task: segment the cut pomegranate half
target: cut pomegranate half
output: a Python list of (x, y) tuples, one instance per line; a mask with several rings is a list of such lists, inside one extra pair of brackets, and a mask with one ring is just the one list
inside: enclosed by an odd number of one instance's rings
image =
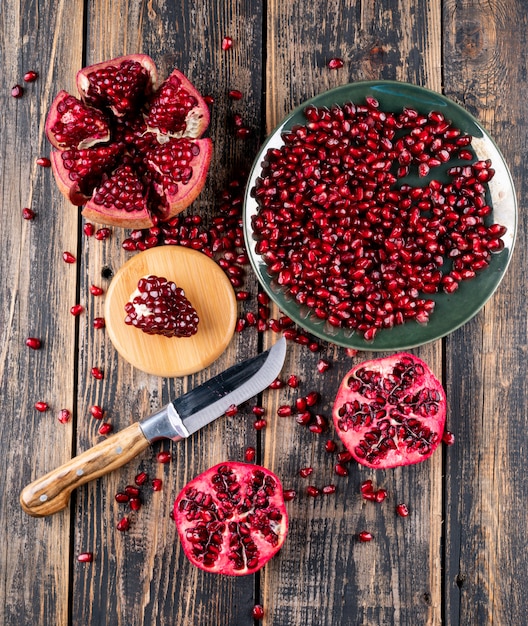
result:
[(333, 409), (333, 417), (336, 430), (341, 440), (352, 455), (360, 464), (376, 469), (384, 469), (421, 462), (428, 459), (441, 442), (446, 418), (446, 396), (441, 384), (424, 361), (409, 353), (399, 353), (392, 356), (359, 363), (346, 374), (337, 393)]
[(238, 576), (251, 574), (262, 568), (282, 547), (287, 533), (288, 519), (281, 482), (275, 474), (263, 467), (236, 462), (225, 462), (211, 468), (188, 483), (177, 497), (174, 506), (174, 518), (184, 552), (191, 562), (200, 568), (210, 572)]
[(212, 156), (212, 141), (200, 137), (208, 127), (210, 116), (207, 104), (192, 84), (180, 71), (174, 70), (157, 90), (157, 71), (153, 60), (145, 55), (131, 55), (87, 67), (77, 73), (77, 83), (81, 100), (61, 90), (51, 106), (46, 122), (46, 133), (50, 142), (57, 150), (51, 153), (51, 164), (59, 190), (76, 206), (86, 205), (82, 214), (88, 219), (98, 223), (129, 228), (148, 228), (160, 221), (168, 220), (191, 204), (203, 189)]

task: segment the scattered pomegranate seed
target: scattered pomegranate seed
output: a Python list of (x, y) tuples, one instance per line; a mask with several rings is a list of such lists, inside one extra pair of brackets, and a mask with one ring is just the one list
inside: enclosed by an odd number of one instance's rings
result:
[(37, 411), (42, 412), (46, 412), (49, 408), (49, 404), (43, 401), (38, 401), (34, 404), (34, 407)]
[(289, 405), (282, 405), (278, 407), (277, 411), (277, 415), (280, 417), (287, 417), (292, 415), (293, 411), (292, 407)]
[(335, 493), (337, 488), (336, 489), (336, 485), (332, 484), (328, 485), (327, 485), (322, 488), (322, 493), (326, 495)]
[(222, 45), (221, 43), (222, 50), (226, 51), (233, 47), (233, 41), (231, 37), (227, 36), (224, 36), (222, 40)]
[(324, 359), (320, 359), (317, 364), (317, 370), (321, 373), (323, 373), (330, 369), (331, 365), (328, 361)]
[(372, 541), (373, 537), (373, 535), (369, 532), (367, 531), (363, 531), (358, 534), (358, 540), (361, 542), (368, 542)]
[(99, 420), (103, 418), (104, 412), (103, 408), (101, 406), (97, 405), (93, 405), (90, 409), (90, 414), (91, 412), (92, 417)]
[(83, 312), (84, 308), (81, 304), (75, 304), (77, 305), (73, 305), (70, 309), (70, 313), (74, 316), (77, 316), (81, 314)]
[(12, 87), (11, 92), (12, 97), (17, 98), (21, 98), (24, 92), (24, 91), (23, 87), (17, 84)]
[(104, 240), (109, 238), (111, 234), (111, 230), (108, 228), (104, 227), (99, 229), (95, 232), (95, 239), (100, 240)]
[(83, 229), (84, 234), (89, 237), (93, 236), (95, 231), (95, 228), (93, 224), (88, 222), (84, 224)]
[(348, 469), (343, 465), (339, 463), (338, 463), (334, 466), (334, 470), (336, 474), (342, 477), (348, 476)]
[(136, 485), (141, 486), (147, 482), (149, 478), (147, 473), (143, 471), (143, 472), (138, 473), (135, 477), (134, 481)]
[(140, 496), (140, 490), (137, 486), (131, 485), (127, 485), (124, 490), (125, 492), (129, 497), (129, 498), (136, 497), (136, 498)]
[(124, 532), (128, 531), (130, 527), (130, 522), (128, 518), (124, 517), (119, 520), (119, 521), (116, 526), (117, 530)]
[(246, 448), (244, 455), (246, 461), (249, 462), (253, 462), (256, 456), (256, 451), (254, 447), (250, 446)]
[(320, 397), (319, 393), (315, 391), (310, 391), (306, 396), (306, 398), (307, 406), (311, 407), (313, 406), (319, 401)]
[(354, 357), (357, 355), (358, 351), (357, 349), (347, 348), (346, 351), (346, 355), (349, 357)]
[(168, 463), (172, 460), (172, 456), (171, 452), (167, 451), (160, 451), (157, 455), (157, 459), (158, 463), (160, 463), (164, 464)]
[(242, 99), (243, 95), (242, 91), (235, 89), (233, 89), (228, 92), (228, 96), (232, 99), (234, 100), (238, 100)]
[(263, 419), (256, 420), (253, 425), (256, 431), (257, 430), (262, 430), (267, 427), (267, 422), (266, 420), (262, 418)]
[(95, 285), (91, 285), (90, 288), (90, 293), (94, 296), (101, 296), (104, 292), (103, 288), (100, 287)]
[(45, 157), (38, 157), (36, 160), (36, 164), (42, 167), (47, 168), (51, 167), (51, 162), (49, 158)]
[(279, 389), (283, 387), (284, 387), (284, 382), (278, 378), (273, 381), (272, 382), (269, 386), (270, 389)]
[(396, 510), (397, 514), (401, 517), (406, 517), (409, 515), (409, 511), (407, 506), (405, 503), (401, 503), (396, 506)]
[(259, 417), (261, 417), (265, 414), (265, 410), (264, 407), (263, 407), (256, 405), (252, 407), (252, 413), (255, 415)]
[(340, 58), (335, 57), (329, 60), (327, 65), (329, 69), (339, 69), (343, 67), (344, 63), (344, 61)]
[(258, 604), (253, 607), (252, 611), (252, 615), (253, 619), (258, 620), (262, 620), (264, 616), (264, 609), (262, 605)]
[(308, 477), (309, 476), (313, 473), (313, 468), (311, 467), (304, 467), (299, 470), (299, 475), (304, 478)]
[(33, 70), (29, 70), (24, 74), (23, 78), (25, 82), (30, 83), (36, 81), (38, 77), (38, 73), (37, 72)]
[(26, 339), (26, 346), (34, 350), (37, 350), (41, 348), (42, 343), (40, 339), (35, 337), (30, 337)]
[(115, 500), (119, 503), (128, 503), (130, 497), (127, 493), (123, 492), (117, 492), (115, 495)]
[(76, 262), (76, 258), (71, 252), (65, 251), (64, 251), (62, 255), (63, 260), (67, 263), (72, 264)]
[(299, 377), (293, 374), (288, 377), (287, 381), (287, 385), (292, 388), (297, 388), (299, 385)]
[(99, 435), (106, 435), (110, 434), (113, 430), (113, 425), (107, 422), (102, 424), (101, 425), (98, 430)]
[(251, 134), (251, 130), (247, 127), (243, 126), (240, 127), (235, 130), (235, 135), (239, 138), (243, 139), (247, 138)]
[(93, 321), (93, 327), (96, 329), (100, 329), (105, 328), (105, 318), (101, 317), (95, 317)]
[(311, 497), (315, 498), (319, 496), (321, 492), (320, 489), (312, 485), (311, 485), (306, 488), (306, 493)]
[(445, 430), (443, 434), (442, 439), (443, 443), (449, 446), (453, 445), (455, 442), (455, 438), (454, 434), (450, 431)]
[(297, 494), (295, 490), (291, 489), (287, 490), (284, 490), (283, 495), (285, 501), (291, 501), (295, 498)]
[(161, 491), (162, 487), (162, 480), (158, 478), (156, 478), (152, 480), (152, 487), (153, 491)]
[(97, 367), (93, 367), (91, 370), (91, 374), (94, 378), (98, 380), (102, 380), (104, 378), (104, 374), (102, 370), (101, 369)]
[(238, 406), (234, 404), (231, 404), (225, 411), (225, 415), (228, 416), (235, 416), (238, 412)]
[(325, 449), (328, 453), (332, 453), (336, 451), (337, 445), (334, 440), (327, 440), (325, 444)]
[(215, 100), (215, 99), (213, 96), (209, 95), (204, 95), (203, 98), (207, 105), (211, 106), (214, 104)]
[(375, 493), (375, 501), (379, 503), (383, 502), (387, 497), (388, 495), (387, 491), (384, 489), (378, 489)]
[(78, 553), (77, 560), (80, 562), (86, 563), (90, 563), (93, 562), (93, 553), (91, 552), (84, 552), (79, 554)]
[(308, 411), (305, 411), (298, 413), (295, 417), (296, 422), (300, 425), (303, 426), (308, 426), (312, 421), (312, 414)]
[(31, 208), (23, 208), (22, 212), (22, 216), (24, 220), (30, 221), (34, 219), (36, 214), (35, 213)]
[(141, 507), (142, 503), (140, 499), (141, 498), (136, 497), (130, 499), (129, 504), (130, 508), (134, 511), (138, 511)]
[(60, 423), (65, 424), (70, 421), (71, 417), (71, 412), (67, 409), (61, 409), (58, 416), (58, 419)]

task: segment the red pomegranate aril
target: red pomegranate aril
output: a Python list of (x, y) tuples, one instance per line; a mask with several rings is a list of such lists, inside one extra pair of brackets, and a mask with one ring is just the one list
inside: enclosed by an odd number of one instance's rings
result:
[(373, 483), (372, 480), (368, 479), (368, 480), (363, 481), (360, 486), (360, 491), (363, 495), (366, 494), (372, 494), (374, 491)]
[(291, 489), (287, 490), (284, 490), (283, 495), (285, 501), (291, 501), (295, 499), (297, 494), (295, 490)]
[(90, 409), (90, 412), (93, 418), (96, 419), (100, 420), (102, 419), (104, 415), (104, 411), (102, 407), (98, 405), (92, 405)]
[(102, 370), (101, 369), (97, 367), (93, 367), (91, 370), (91, 373), (92, 377), (98, 380), (102, 380), (104, 378), (104, 374)]
[(33, 350), (37, 350), (41, 348), (42, 344), (41, 340), (39, 338), (33, 337), (28, 337), (25, 342), (27, 347), (31, 348)]
[(313, 407), (319, 401), (320, 397), (320, 396), (319, 392), (315, 391), (310, 391), (306, 396), (306, 402), (308, 407)]
[(36, 160), (36, 164), (42, 167), (47, 168), (51, 167), (51, 162), (49, 158), (45, 157), (38, 157)]
[(142, 503), (140, 499), (141, 498), (135, 497), (134, 498), (130, 498), (129, 503), (130, 509), (133, 511), (139, 511), (141, 507)]
[(78, 554), (77, 559), (80, 562), (85, 563), (89, 563), (93, 562), (93, 553), (91, 552), (84, 552)]
[(162, 487), (162, 480), (158, 478), (156, 478), (152, 480), (152, 487), (153, 491), (161, 491)]
[(38, 77), (38, 73), (33, 70), (29, 70), (24, 74), (23, 78), (25, 82), (30, 83), (36, 81)]
[(157, 462), (163, 464), (169, 463), (172, 459), (172, 455), (171, 452), (167, 451), (160, 451), (157, 455)]
[(311, 497), (315, 498), (321, 495), (321, 490), (315, 486), (311, 485), (306, 488), (306, 493)]
[(76, 262), (76, 258), (71, 252), (65, 251), (64, 253), (63, 251), (62, 257), (65, 263), (72, 264)]
[(299, 475), (303, 478), (305, 478), (309, 476), (313, 473), (313, 468), (311, 467), (304, 467), (299, 470)]
[(121, 503), (128, 503), (130, 498), (130, 497), (127, 493), (123, 492), (118, 492), (115, 494), (115, 498), (116, 502)]
[(331, 484), (324, 486), (322, 489), (322, 493), (326, 495), (332, 494), (335, 493), (337, 489), (336, 485), (332, 484)]
[(103, 227), (105, 228), (100, 228), (96, 230), (94, 235), (95, 239), (100, 240), (104, 240), (109, 238), (111, 234), (111, 230), (109, 228)]
[(11, 92), (12, 97), (17, 98), (17, 99), (22, 97), (24, 92), (24, 90), (22, 86), (17, 84), (12, 87)]
[(267, 421), (264, 419), (263, 418), (256, 420), (253, 424), (253, 425), (256, 431), (262, 430), (267, 427)]
[(148, 481), (149, 477), (147, 473), (143, 471), (141, 472), (140, 472), (135, 476), (134, 481), (137, 486), (141, 486), (145, 484)]
[(233, 40), (232, 38), (228, 36), (224, 36), (222, 40), (221, 46), (222, 50), (226, 51), (230, 49), (233, 45)]
[(331, 440), (327, 440), (325, 443), (325, 448), (326, 452), (330, 453), (334, 453), (336, 451), (337, 447), (335, 441)]
[(442, 439), (443, 443), (449, 446), (454, 445), (455, 441), (455, 437), (453, 433), (450, 431), (446, 430), (443, 434)]
[(231, 89), (233, 90), (229, 90), (228, 95), (231, 99), (235, 100), (239, 100), (242, 99), (243, 95), (242, 91), (235, 89)]
[(292, 407), (289, 405), (282, 405), (278, 407), (277, 411), (277, 415), (280, 417), (288, 417), (292, 415), (293, 411)]
[(253, 414), (256, 416), (261, 417), (265, 414), (265, 411), (264, 407), (256, 405), (253, 405), (251, 409)]
[(343, 465), (339, 463), (337, 463), (334, 467), (334, 472), (339, 476), (343, 477), (348, 476), (349, 472), (346, 466)]
[(238, 412), (238, 406), (234, 404), (231, 404), (225, 411), (225, 415), (228, 416), (235, 416)]
[(250, 446), (248, 446), (245, 450), (244, 457), (247, 462), (253, 462), (255, 459), (256, 455), (256, 451), (254, 447)]
[(342, 68), (344, 64), (344, 61), (340, 58), (335, 57), (335, 58), (330, 59), (327, 64), (329, 69), (333, 69), (333, 70)]
[(131, 485), (127, 485), (124, 490), (124, 491), (128, 496), (130, 498), (134, 497), (136, 498), (140, 496), (140, 490), (137, 486)]
[(324, 359), (320, 359), (317, 364), (317, 370), (321, 373), (323, 373), (330, 369), (331, 365), (328, 361)]
[(61, 409), (59, 412), (58, 419), (60, 423), (65, 424), (69, 422), (71, 418), (71, 412), (67, 409)]
[(116, 526), (117, 530), (121, 532), (125, 532), (129, 530), (130, 528), (130, 523), (129, 518), (125, 516), (119, 520)]
[(264, 616), (264, 609), (262, 605), (258, 604), (254, 606), (252, 610), (252, 615), (253, 619), (258, 620), (262, 620)]
[(103, 295), (104, 291), (103, 288), (100, 287), (95, 285), (91, 285), (90, 288), (90, 293), (94, 296), (99, 296)]
[(74, 316), (77, 316), (83, 312), (84, 308), (81, 304), (75, 304), (77, 305), (73, 305), (70, 309), (70, 313)]
[(302, 411), (304, 412), (297, 413), (295, 417), (296, 422), (300, 425), (303, 426), (309, 426), (311, 423), (313, 418), (312, 414), (308, 411)]
[(32, 209), (28, 208), (23, 208), (22, 212), (22, 216), (24, 220), (30, 221), (34, 219), (36, 215), (34, 211)]
[(375, 493), (375, 501), (379, 503), (383, 502), (387, 497), (388, 495), (387, 491), (384, 489), (378, 489)]
[(276, 379), (270, 383), (269, 388), (272, 389), (279, 389), (283, 387), (285, 383), (280, 379), (276, 378), (278, 379)]
[(34, 404), (34, 407), (37, 411), (42, 412), (46, 412), (49, 408), (49, 404), (43, 401), (38, 401)]
[(396, 513), (401, 517), (407, 517), (409, 514), (409, 510), (406, 504), (405, 503), (401, 503), (396, 506)]
[(373, 535), (369, 532), (367, 531), (363, 531), (358, 534), (358, 540), (361, 542), (368, 542), (372, 541), (373, 537)]
[(98, 430), (99, 434), (104, 436), (110, 434), (113, 430), (113, 425), (107, 422), (102, 424), (101, 425)]

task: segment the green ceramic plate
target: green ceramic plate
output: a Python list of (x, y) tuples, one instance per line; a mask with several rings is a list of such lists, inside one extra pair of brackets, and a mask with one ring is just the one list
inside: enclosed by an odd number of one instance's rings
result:
[[(292, 112), (272, 133), (261, 148), (251, 171), (245, 199), (244, 220), (246, 243), (252, 265), (262, 286), (282, 311), (311, 334), (339, 345), (362, 350), (388, 351), (412, 348), (446, 336), (475, 316), (496, 290), (506, 271), (512, 254), (517, 226), (517, 200), (510, 173), (503, 157), (494, 142), (475, 118), (454, 102), (435, 92), (410, 84), (393, 81), (376, 81), (352, 83), (330, 90), (307, 101)], [(299, 306), (271, 277), (263, 260), (255, 251), (255, 241), (252, 230), (252, 216), (258, 212), (258, 206), (251, 192), (261, 171), (261, 164), (268, 148), (282, 146), (282, 133), (296, 124), (305, 124), (304, 110), (307, 105), (328, 106), (350, 102), (363, 103), (366, 96), (374, 96), (380, 103), (380, 109), (399, 113), (404, 107), (412, 107), (425, 114), (433, 110), (440, 111), (457, 127), (473, 136), (472, 147), (478, 159), (490, 158), (496, 173), (489, 185), (490, 203), (494, 210), (490, 220), (508, 227), (503, 239), (506, 246), (501, 252), (493, 255), (490, 265), (473, 280), (462, 282), (458, 290), (452, 294), (439, 293), (434, 295), (435, 309), (426, 325), (411, 321), (391, 329), (381, 329), (370, 343), (353, 331), (335, 328), (316, 318), (307, 308)], [(435, 168), (431, 171), (430, 178), (442, 178)], [(427, 184), (429, 178), (421, 178), (419, 185)]]

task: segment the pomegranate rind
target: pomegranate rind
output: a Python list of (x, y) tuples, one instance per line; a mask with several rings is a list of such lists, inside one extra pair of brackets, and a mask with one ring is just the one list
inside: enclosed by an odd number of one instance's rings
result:
[(362, 362), (351, 369), (344, 377), (338, 390), (333, 408), (333, 419), (336, 432), (347, 449), (358, 463), (373, 469), (386, 469), (423, 462), (431, 456), (441, 442), (445, 424), (447, 403), (445, 392), (440, 382), (425, 362), (410, 353), (402, 352), (391, 356)]
[[(192, 564), (205, 571), (232, 576), (242, 576), (252, 574), (261, 569), (283, 546), (288, 530), (288, 519), (281, 481), (273, 472), (261, 466), (230, 461), (216, 465), (190, 481), (181, 491), (175, 501), (173, 512), (177, 530), (184, 552)], [(255, 489), (255, 480), (262, 486)]]

